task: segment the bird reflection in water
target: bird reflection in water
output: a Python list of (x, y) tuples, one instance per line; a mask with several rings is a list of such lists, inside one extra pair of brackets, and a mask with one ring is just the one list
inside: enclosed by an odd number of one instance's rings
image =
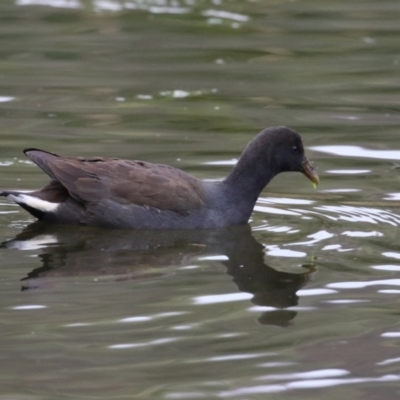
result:
[(27, 227), (13, 239), (2, 243), (3, 248), (26, 250), (40, 249), (41, 266), (33, 270), (22, 279), (23, 283), (22, 290), (39, 289), (45, 287), (54, 278), (85, 276), (98, 276), (112, 277), (118, 280), (144, 279), (165, 274), (162, 267), (188, 265), (196, 258), (214, 255), (225, 255), (227, 260), (220, 261), (225, 267), (240, 291), (253, 294), (252, 303), (258, 306), (266, 306), (274, 308), (263, 313), (257, 320), (262, 324), (286, 326), (298, 315), (296, 311), (288, 309), (299, 304), (296, 292), (310, 280), (316, 269), (313, 264), (302, 265), (302, 273), (292, 273), (277, 271), (264, 263), (264, 246), (254, 239), (249, 225), (238, 226), (215, 230), (179, 231), (160, 231), (110, 230), (92, 227), (79, 226), (49, 225), (38, 221)]

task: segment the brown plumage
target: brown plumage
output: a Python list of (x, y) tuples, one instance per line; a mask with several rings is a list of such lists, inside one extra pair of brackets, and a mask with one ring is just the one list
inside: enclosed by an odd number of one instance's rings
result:
[(35, 149), (28, 149), (23, 152), (53, 179), (60, 183), (69, 193), (72, 198), (81, 203), (97, 201), (100, 197), (104, 199), (113, 199), (121, 204), (135, 204), (139, 206), (147, 206), (163, 210), (169, 210), (180, 213), (200, 208), (205, 204), (204, 194), (196, 178), (182, 171), (166, 165), (148, 163), (148, 162), (96, 157), (92, 158), (72, 157), (60, 157), (54, 154)]
[(23, 152), (51, 177), (50, 183), (40, 190), (29, 193), (7, 190), (0, 193), (18, 204), (37, 218), (44, 221), (63, 223), (76, 223), (123, 228), (148, 229), (196, 229), (215, 228), (246, 223), (249, 218), (260, 193), (272, 178), (280, 172), (289, 171), (298, 171), (304, 173), (314, 183), (318, 184), (318, 176), (306, 158), (299, 134), (285, 127), (277, 127), (264, 130), (245, 148), (237, 164), (227, 178), (219, 182), (205, 182), (173, 167), (141, 161), (132, 161), (110, 158), (86, 158), (62, 156), (36, 149), (28, 149)]

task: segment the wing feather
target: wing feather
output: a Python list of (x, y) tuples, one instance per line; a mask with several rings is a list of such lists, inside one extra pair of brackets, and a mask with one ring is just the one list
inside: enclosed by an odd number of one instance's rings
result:
[(201, 181), (182, 171), (169, 166), (139, 161), (134, 161), (106, 158), (80, 158), (64, 157), (34, 149), (28, 149), (24, 153), (52, 178), (63, 185), (74, 199), (82, 203), (89, 202), (93, 203), (104, 199), (108, 199), (123, 204), (133, 204), (152, 207), (162, 210), (169, 210), (177, 212), (186, 212), (202, 207), (205, 203), (203, 188)]

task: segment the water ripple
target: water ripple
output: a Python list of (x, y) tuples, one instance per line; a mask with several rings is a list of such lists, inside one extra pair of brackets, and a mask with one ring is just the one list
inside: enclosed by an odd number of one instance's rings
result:
[(337, 293), (337, 292), (338, 291), (329, 289), (321, 288), (315, 288), (313, 289), (305, 289), (299, 290), (295, 293), (300, 297), (304, 296), (317, 296), (330, 294)]
[(122, 349), (135, 348), (152, 346), (159, 345), (167, 344), (173, 342), (175, 342), (179, 340), (179, 338), (163, 338), (159, 339), (153, 340), (147, 342), (135, 343), (130, 343), (116, 344), (108, 346), (108, 348), (113, 349)]
[(247, 354), (236, 354), (220, 356), (213, 357), (207, 358), (201, 361), (208, 362), (212, 362), (233, 361), (237, 361), (241, 360), (258, 358), (268, 356), (275, 355), (275, 353), (251, 353)]
[(77, 9), (82, 8), (82, 4), (81, 4), (80, 0), (16, 0), (15, 4), (18, 6), (27, 6), (31, 5), (44, 6), (48, 6), (56, 8), (64, 8)]
[(342, 170), (328, 170), (325, 172), (332, 174), (344, 174), (348, 175), (359, 174), (363, 174), (371, 172), (372, 171), (367, 169), (365, 170), (352, 170), (344, 169)]
[(315, 233), (307, 236), (310, 240), (302, 242), (291, 243), (293, 244), (291, 245), (303, 245), (301, 246), (308, 245), (306, 246), (311, 245), (322, 241), (334, 237), (334, 235), (324, 230)]
[(332, 146), (315, 146), (310, 148), (311, 150), (324, 153), (341, 156), (348, 157), (357, 157), (378, 159), (389, 160), (400, 160), (400, 150), (377, 150), (367, 149), (360, 146), (336, 145)]
[(381, 337), (397, 338), (400, 337), (400, 332), (386, 332), (382, 334), (381, 333)]
[(0, 103), (9, 102), (15, 99), (15, 97), (9, 96), (0, 96)]
[(222, 398), (244, 396), (249, 395), (281, 392), (293, 389), (307, 389), (327, 387), (338, 386), (350, 384), (380, 382), (391, 382), (400, 380), (400, 375), (385, 375), (377, 378), (371, 377), (339, 379), (315, 379), (295, 381), (277, 385), (261, 385), (245, 387), (233, 390), (220, 392), (217, 396)]
[(348, 375), (351, 373), (347, 370), (339, 369), (325, 369), (321, 370), (317, 370), (313, 371), (290, 373), (282, 374), (275, 374), (267, 375), (256, 378), (256, 380), (277, 380), (296, 379), (300, 380), (301, 379), (316, 379)]
[(262, 213), (272, 214), (281, 215), (288, 215), (297, 216), (301, 215), (299, 212), (295, 211), (291, 211), (287, 209), (281, 209), (272, 207), (268, 207), (260, 206), (256, 205), (253, 210)]
[(47, 308), (47, 306), (43, 305), (22, 305), (18, 306), (12, 307), (13, 310), (35, 310)]
[(326, 285), (327, 287), (337, 289), (357, 289), (364, 288), (372, 286), (380, 286), (384, 285), (393, 286), (400, 286), (400, 279), (388, 279), (386, 280), (381, 280), (361, 282), (359, 281), (340, 282), (332, 283)]
[(220, 303), (240, 301), (252, 299), (253, 295), (249, 293), (241, 292), (237, 292), (239, 293), (233, 293), (218, 295), (212, 295), (200, 296), (193, 298), (193, 303), (197, 305), (215, 304)]
[(267, 250), (266, 254), (271, 256), (278, 257), (292, 257), (297, 258), (306, 257), (307, 253), (303, 252), (286, 249), (279, 248), (277, 245), (272, 245), (270, 246), (266, 246)]
[(400, 266), (398, 265), (378, 265), (374, 266), (371, 266), (371, 268), (376, 270), (391, 271), (400, 271)]
[(201, 13), (203, 16), (208, 17), (212, 17), (226, 19), (239, 22), (246, 22), (250, 19), (249, 16), (241, 14), (234, 13), (220, 10), (215, 10), (209, 9), (211, 10), (206, 10)]
[[(378, 224), (379, 222), (392, 225), (393, 226), (398, 226), (400, 223), (400, 216), (389, 211), (384, 210), (375, 208), (364, 207), (346, 206), (337, 206), (325, 205), (323, 206), (315, 207), (315, 211), (316, 210), (322, 211), (324, 216), (335, 221), (342, 220), (350, 222), (364, 222), (374, 224)], [(331, 213), (337, 216), (330, 216), (326, 213)], [(312, 213), (314, 211), (308, 211)]]

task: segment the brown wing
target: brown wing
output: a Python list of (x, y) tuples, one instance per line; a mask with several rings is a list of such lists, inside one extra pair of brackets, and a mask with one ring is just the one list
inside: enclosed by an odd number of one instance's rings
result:
[(139, 161), (133, 161), (105, 158), (80, 158), (64, 157), (34, 149), (27, 149), (24, 153), (52, 178), (60, 182), (68, 191), (73, 198), (80, 202), (97, 202), (103, 199), (111, 199), (122, 204), (134, 204), (179, 212), (184, 212), (199, 208), (204, 205), (204, 198), (202, 182), (182, 171), (165, 165), (155, 164)]

